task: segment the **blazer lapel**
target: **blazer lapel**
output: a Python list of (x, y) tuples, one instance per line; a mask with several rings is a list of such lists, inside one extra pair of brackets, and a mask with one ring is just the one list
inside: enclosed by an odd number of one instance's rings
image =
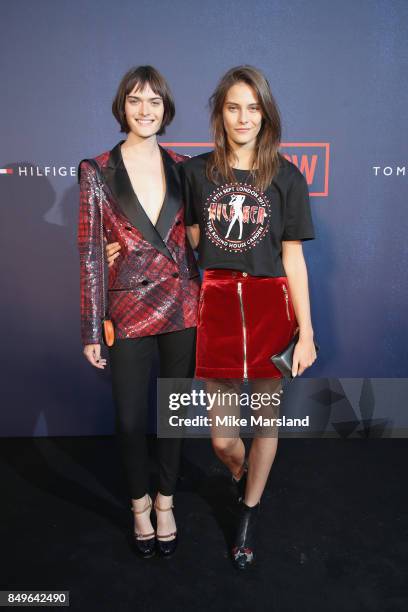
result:
[[(125, 141), (121, 141), (111, 150), (107, 166), (102, 171), (108, 187), (112, 193), (121, 212), (125, 215), (129, 222), (139, 230), (147, 241), (169, 259), (173, 260), (172, 256), (156, 227), (152, 224), (148, 216), (139, 201), (134, 191), (128, 174), (124, 164), (121, 152), (121, 144)], [(167, 195), (167, 186), (165, 199), (159, 218), (160, 218), (166, 203)], [(166, 184), (167, 182), (167, 171), (166, 173)]]
[(166, 182), (166, 194), (155, 228), (160, 235), (163, 241), (166, 242), (169, 232), (173, 226), (176, 215), (182, 205), (180, 181), (176, 168), (176, 163), (165, 149), (160, 146), (165, 174)]

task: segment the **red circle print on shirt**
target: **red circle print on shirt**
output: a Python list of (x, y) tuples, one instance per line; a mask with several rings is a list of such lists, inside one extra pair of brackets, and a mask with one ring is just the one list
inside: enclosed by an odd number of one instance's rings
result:
[(241, 252), (249, 250), (258, 244), (268, 232), (270, 215), (270, 203), (264, 194), (258, 191), (251, 185), (244, 183), (230, 183), (218, 187), (207, 199), (204, 211), (206, 233), (209, 238), (217, 247), (230, 252)]

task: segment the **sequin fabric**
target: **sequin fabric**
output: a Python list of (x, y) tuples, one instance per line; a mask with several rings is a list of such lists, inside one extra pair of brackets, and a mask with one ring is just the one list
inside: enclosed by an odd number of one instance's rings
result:
[[(80, 201), (78, 231), (78, 244), (80, 259), (81, 336), (83, 345), (101, 343), (101, 321), (103, 313), (102, 269), (105, 254), (102, 252), (99, 203), (103, 211), (103, 233), (108, 243), (117, 242), (121, 245), (120, 255), (106, 275), (108, 313), (114, 323), (116, 339), (145, 336), (180, 330), (196, 325), (200, 278), (194, 255), (187, 240), (184, 223), (184, 207), (180, 206), (164, 239), (171, 258), (167, 257), (146, 240), (140, 231), (130, 223), (105, 185), (101, 183), (94, 169), (87, 161), (81, 163), (80, 184)], [(107, 163), (109, 156), (109, 151), (96, 158), (101, 168)], [(168, 151), (174, 161), (181, 161), (183, 157)]]

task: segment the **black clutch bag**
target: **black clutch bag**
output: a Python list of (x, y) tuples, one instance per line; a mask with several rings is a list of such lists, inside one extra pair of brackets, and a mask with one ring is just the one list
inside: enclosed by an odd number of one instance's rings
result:
[[(292, 373), (293, 357), (295, 346), (299, 339), (299, 333), (298, 331), (284, 350), (270, 357), (271, 362), (275, 365), (285, 378), (293, 379)], [(319, 351), (319, 345), (314, 342), (316, 353)]]

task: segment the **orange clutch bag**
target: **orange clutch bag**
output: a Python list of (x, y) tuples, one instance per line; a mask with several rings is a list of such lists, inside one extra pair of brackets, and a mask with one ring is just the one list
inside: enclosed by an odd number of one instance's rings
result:
[(111, 319), (104, 317), (102, 320), (102, 333), (103, 341), (106, 346), (111, 347), (114, 343), (115, 336), (113, 323)]

